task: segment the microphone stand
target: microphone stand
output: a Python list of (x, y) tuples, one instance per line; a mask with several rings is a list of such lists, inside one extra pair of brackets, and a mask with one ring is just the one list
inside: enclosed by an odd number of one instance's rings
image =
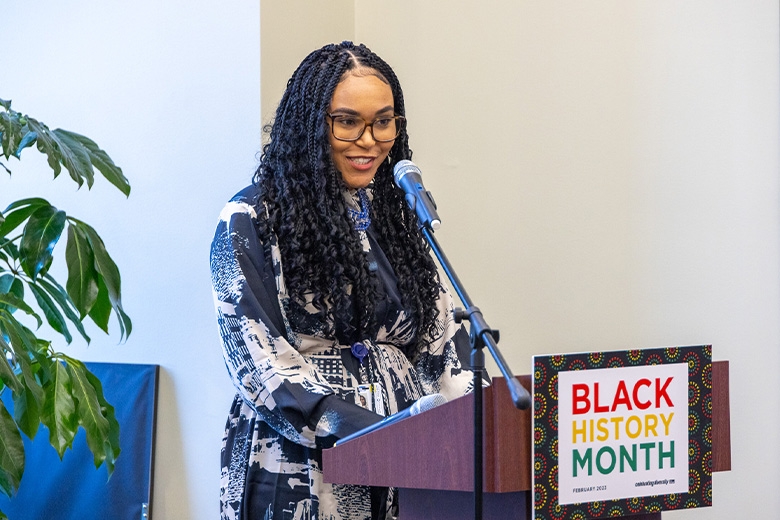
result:
[(474, 474), (475, 520), (482, 520), (483, 508), (483, 377), (485, 369), (485, 358), (483, 348), (487, 347), (506, 381), (514, 404), (518, 409), (528, 409), (532, 401), (528, 392), (513, 375), (497, 346), (498, 331), (490, 329), (478, 307), (474, 306), (466, 291), (434, 236), (430, 225), (419, 225), (422, 233), (435, 255), (457, 294), (466, 309), (456, 309), (455, 318), (458, 323), (464, 318), (468, 318), (470, 323), (471, 361), (473, 373), (474, 413)]

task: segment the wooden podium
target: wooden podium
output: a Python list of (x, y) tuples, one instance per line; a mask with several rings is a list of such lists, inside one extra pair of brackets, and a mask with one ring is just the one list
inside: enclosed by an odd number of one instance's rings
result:
[[(473, 518), (473, 397), (469, 395), (363, 436), (323, 452), (323, 469), (325, 482), (400, 487), (400, 520), (453, 520)], [(494, 378), (493, 383), (484, 393), (484, 520), (530, 519), (533, 500), (531, 493), (531, 410), (522, 411), (515, 408), (502, 378)], [(713, 471), (731, 470), (729, 394), (729, 361), (715, 361), (712, 365), (713, 397)], [(661, 520), (661, 512), (620, 517), (629, 520)], [(519, 376), (519, 381), (530, 390), (530, 376)]]

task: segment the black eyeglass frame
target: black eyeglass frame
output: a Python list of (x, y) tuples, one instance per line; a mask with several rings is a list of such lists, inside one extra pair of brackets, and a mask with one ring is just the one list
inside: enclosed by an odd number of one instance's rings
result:
[[(348, 114), (325, 114), (331, 121), (330, 127), (331, 129), (331, 133), (336, 140), (347, 142), (354, 142), (359, 140), (365, 132), (367, 128), (371, 127), (371, 135), (374, 141), (382, 143), (391, 142), (398, 138), (406, 123), (406, 119), (405, 116), (395, 115), (391, 117), (378, 117), (370, 123), (361, 117)], [(360, 119), (364, 122), (364, 127), (358, 135), (357, 137), (350, 139), (341, 138), (335, 135), (333, 123), (335, 117), (344, 117)], [(397, 126), (397, 131), (395, 136), (391, 139), (380, 140), (375, 137), (373, 130), (373, 126), (377, 121), (384, 119), (395, 119)]]

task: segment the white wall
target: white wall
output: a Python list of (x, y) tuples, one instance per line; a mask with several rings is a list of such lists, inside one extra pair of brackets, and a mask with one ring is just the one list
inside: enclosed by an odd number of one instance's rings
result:
[(44, 195), (56, 205), (96, 226), (121, 270), (125, 305), (134, 322), (134, 331), (127, 344), (117, 345), (118, 336), (107, 337), (92, 327), (93, 345), (57, 346), (63, 351), (88, 360), (159, 364), (161, 369), (153, 514), (156, 520), (211, 519), (218, 515), (221, 434), (233, 392), (221, 356), (210, 290), (208, 252), (218, 213), (227, 199), (250, 181), (260, 144), (259, 95), (259, 4), (245, 0), (213, 0), (109, 2), (94, 0), (2, 3), (0, 97), (13, 100), (13, 107), (49, 124), (82, 133), (95, 139), (121, 166), (134, 187), (128, 200), (99, 178), (92, 192), (78, 191), (65, 172), (54, 182), (35, 151), (26, 150), (22, 162), (10, 161), (13, 177), (0, 172), (0, 207), (23, 196)]
[(263, 121), (267, 122), (272, 119), (288, 80), (299, 63), (312, 51), (329, 43), (354, 39), (355, 23), (354, 0), (330, 0), (326, 2), (320, 2), (308, 0), (294, 0), (274, 1), (262, 1), (261, 32), (263, 45), (261, 45), (262, 83), (261, 105)]
[[(528, 373), (532, 354), (712, 343), (715, 359), (731, 359), (733, 471), (714, 475), (714, 508), (691, 512), (664, 513), (664, 518), (713, 519), (774, 516), (780, 507), (780, 453), (776, 441), (780, 420), (780, 342), (778, 110), (780, 63), (777, 2), (595, 0), (586, 2), (376, 0), (339, 8), (355, 25), (334, 36), (315, 30), (315, 36), (362, 41), (393, 65), (405, 90), (411, 143), (429, 189), (435, 194), (444, 224), (436, 234), (472, 296), (492, 326), (501, 329), (501, 350), (516, 373)], [(262, 46), (277, 53), (274, 71), (263, 66), (264, 107), (273, 90), (270, 75), (285, 79), (308, 51), (321, 44), (308, 30), (291, 34), (310, 10), (263, 2)], [(306, 52), (287, 53), (283, 43), (299, 37), (313, 44)]]

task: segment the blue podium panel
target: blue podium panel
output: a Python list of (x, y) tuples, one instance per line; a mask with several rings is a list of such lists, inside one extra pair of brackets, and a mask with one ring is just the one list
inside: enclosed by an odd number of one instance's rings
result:
[[(62, 462), (48, 442), (48, 429), (41, 427), (32, 442), (24, 437), (26, 462), (24, 474), (17, 495), (11, 499), (0, 495), (0, 509), (12, 520), (141, 520), (144, 509), (151, 503), (156, 406), (159, 366), (109, 363), (85, 363), (101, 382), (106, 399), (114, 406), (117, 419), (120, 425), (120, 455), (116, 462), (115, 470), (109, 480), (105, 466), (95, 469), (93, 456), (87, 446), (85, 432), (81, 428), (75, 438), (72, 449), (65, 452)], [(6, 406), (13, 407), (7, 391), (3, 396)]]

